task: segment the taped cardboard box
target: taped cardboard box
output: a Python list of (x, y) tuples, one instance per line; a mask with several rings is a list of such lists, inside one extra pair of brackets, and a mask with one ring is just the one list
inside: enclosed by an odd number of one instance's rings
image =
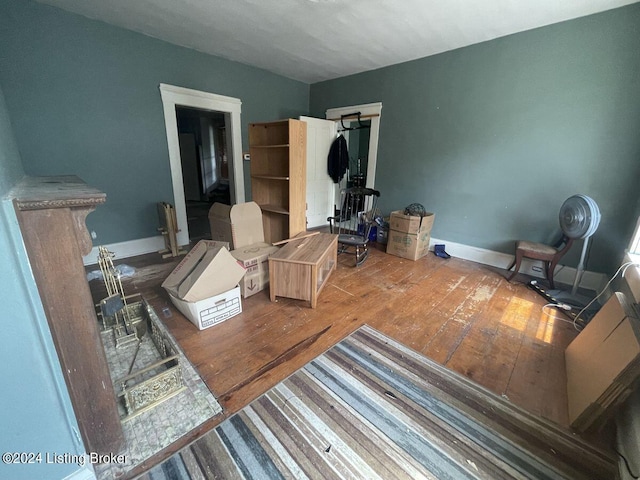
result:
[(430, 233), (433, 226), (435, 215), (434, 213), (427, 212), (424, 217), (416, 216), (406, 215), (401, 211), (394, 211), (390, 213), (389, 224), (389, 229), (410, 234), (417, 234), (425, 232)]
[(601, 426), (625, 400), (640, 379), (640, 321), (635, 310), (622, 293), (616, 291), (595, 316), (565, 350), (565, 358), (567, 379), (568, 412), (571, 426), (580, 431)]
[(431, 230), (435, 219), (435, 214), (429, 212), (423, 217), (405, 215), (400, 211), (396, 211), (391, 213), (389, 221), (389, 227), (386, 253), (412, 260), (416, 260), (426, 255), (429, 250)]
[(262, 212), (259, 206), (254, 202), (247, 202), (231, 206), (219, 203), (214, 203), (210, 209), (208, 215), (212, 240), (217, 241), (228, 242), (232, 250), (256, 243), (264, 242), (264, 237), (262, 217)]
[(269, 282), (268, 259), (270, 255), (278, 251), (280, 248), (263, 242), (245, 246), (232, 251), (231, 253), (245, 269), (246, 273), (240, 282), (241, 294), (244, 298), (251, 296), (265, 289)]
[(240, 290), (242, 297), (246, 298), (266, 289), (269, 285), (269, 273), (268, 268), (266, 270), (257, 272), (249, 275), (245, 275), (240, 283)]
[(390, 230), (388, 234), (387, 246), (386, 253), (411, 260), (416, 260), (426, 255), (429, 251), (430, 237), (429, 231), (418, 234), (412, 234)]
[(244, 299), (263, 290), (268, 286), (268, 257), (279, 248), (265, 242), (261, 208), (254, 202), (247, 202), (231, 206), (215, 204), (211, 207), (209, 217), (212, 235), (220, 236), (225, 235), (233, 245), (231, 253), (247, 270), (246, 274), (240, 282), (241, 293)]
[(240, 288), (238, 284), (245, 274), (245, 270), (228, 251), (227, 243), (207, 240), (202, 240), (193, 247), (161, 285), (168, 293), (173, 304), (193, 323), (201, 330), (212, 326), (236, 315), (241, 313)]

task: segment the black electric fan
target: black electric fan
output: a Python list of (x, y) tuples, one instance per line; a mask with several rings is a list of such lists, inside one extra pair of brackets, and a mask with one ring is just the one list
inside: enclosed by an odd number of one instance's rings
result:
[[(601, 218), (599, 209), (595, 201), (586, 195), (573, 195), (566, 200), (561, 207), (559, 214), (559, 221), (562, 232), (569, 238), (578, 239), (584, 239), (580, 258), (572, 288), (571, 293), (560, 290), (553, 290), (547, 291), (541, 288), (535, 280), (528, 285), (535, 290), (550, 302), (559, 305), (568, 305), (570, 309), (563, 308), (564, 312), (572, 319), (577, 320), (576, 314), (579, 309), (583, 309), (590, 304), (591, 300), (577, 294), (578, 288), (585, 269), (585, 264), (590, 237), (596, 232)], [(583, 317), (590, 317), (592, 312), (584, 312)], [(584, 322), (585, 318), (580, 319)]]
[(599, 225), (601, 216), (599, 209), (595, 201), (586, 195), (575, 195), (568, 198), (563, 204), (559, 213), (559, 220), (560, 226), (565, 235), (571, 238), (584, 240), (582, 250), (573, 285), (571, 292), (575, 296), (585, 268), (585, 261), (590, 237), (595, 233)]

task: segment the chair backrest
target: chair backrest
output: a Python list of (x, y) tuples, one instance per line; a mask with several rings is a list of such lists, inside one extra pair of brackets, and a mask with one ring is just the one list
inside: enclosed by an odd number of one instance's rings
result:
[(380, 195), (379, 191), (373, 189), (361, 187), (353, 187), (341, 190), (341, 206), (339, 216), (335, 219), (336, 233), (341, 234), (349, 234), (363, 237), (363, 241), (366, 243), (369, 237), (372, 226), (373, 226), (375, 217), (379, 215), (377, 208), (377, 202)]

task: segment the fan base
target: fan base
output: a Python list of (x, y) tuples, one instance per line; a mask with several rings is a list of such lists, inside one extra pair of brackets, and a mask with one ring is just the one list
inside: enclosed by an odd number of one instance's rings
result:
[[(557, 305), (559, 310), (579, 327), (584, 328), (598, 311), (600, 306), (596, 301), (586, 309), (584, 308), (594, 299), (583, 295), (577, 294), (575, 295), (565, 291), (557, 289), (551, 290), (546, 290), (543, 286), (539, 285), (537, 281), (533, 280), (526, 285), (535, 291), (546, 299), (550, 304)], [(569, 305), (570, 309), (562, 308)], [(583, 313), (579, 313), (584, 309)]]

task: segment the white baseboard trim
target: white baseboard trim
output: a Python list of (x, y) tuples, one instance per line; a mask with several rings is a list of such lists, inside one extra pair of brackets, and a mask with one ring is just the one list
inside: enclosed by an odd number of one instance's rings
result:
[[(438, 244), (445, 244), (447, 253), (455, 257), (503, 269), (506, 269), (513, 261), (514, 255), (507, 254), (439, 239), (431, 238), (430, 243), (430, 249), (433, 250), (433, 245)], [(587, 288), (599, 292), (603, 289), (609, 279), (604, 274), (588, 271), (584, 271), (579, 287)], [(558, 265), (553, 279), (558, 283), (566, 285), (573, 285), (576, 273), (576, 268)], [(539, 278), (544, 278), (541, 262), (524, 259), (521, 265), (519, 273), (521, 273)]]
[[(503, 269), (507, 268), (513, 260), (513, 255), (435, 238), (430, 239), (430, 249), (433, 250), (433, 244), (445, 244), (447, 253), (455, 257)], [(116, 259), (121, 259), (149, 253), (157, 252), (165, 248), (163, 235), (135, 240), (105, 245), (108, 250), (114, 253)], [(604, 274), (588, 271), (584, 271), (580, 286), (599, 292), (606, 284), (608, 280)], [(576, 273), (576, 268), (559, 265), (553, 278), (560, 284), (573, 285)], [(524, 259), (519, 272), (539, 278), (544, 278), (540, 262)], [(83, 259), (85, 265), (92, 265), (97, 263), (98, 247), (94, 247), (90, 253)]]
[[(111, 252), (115, 254), (115, 259), (122, 259), (144, 254), (157, 252), (165, 248), (164, 236), (159, 236), (151, 237), (129, 241), (103, 245)], [(89, 254), (82, 258), (85, 266), (90, 265), (97, 264), (98, 252), (98, 247), (94, 247)]]

